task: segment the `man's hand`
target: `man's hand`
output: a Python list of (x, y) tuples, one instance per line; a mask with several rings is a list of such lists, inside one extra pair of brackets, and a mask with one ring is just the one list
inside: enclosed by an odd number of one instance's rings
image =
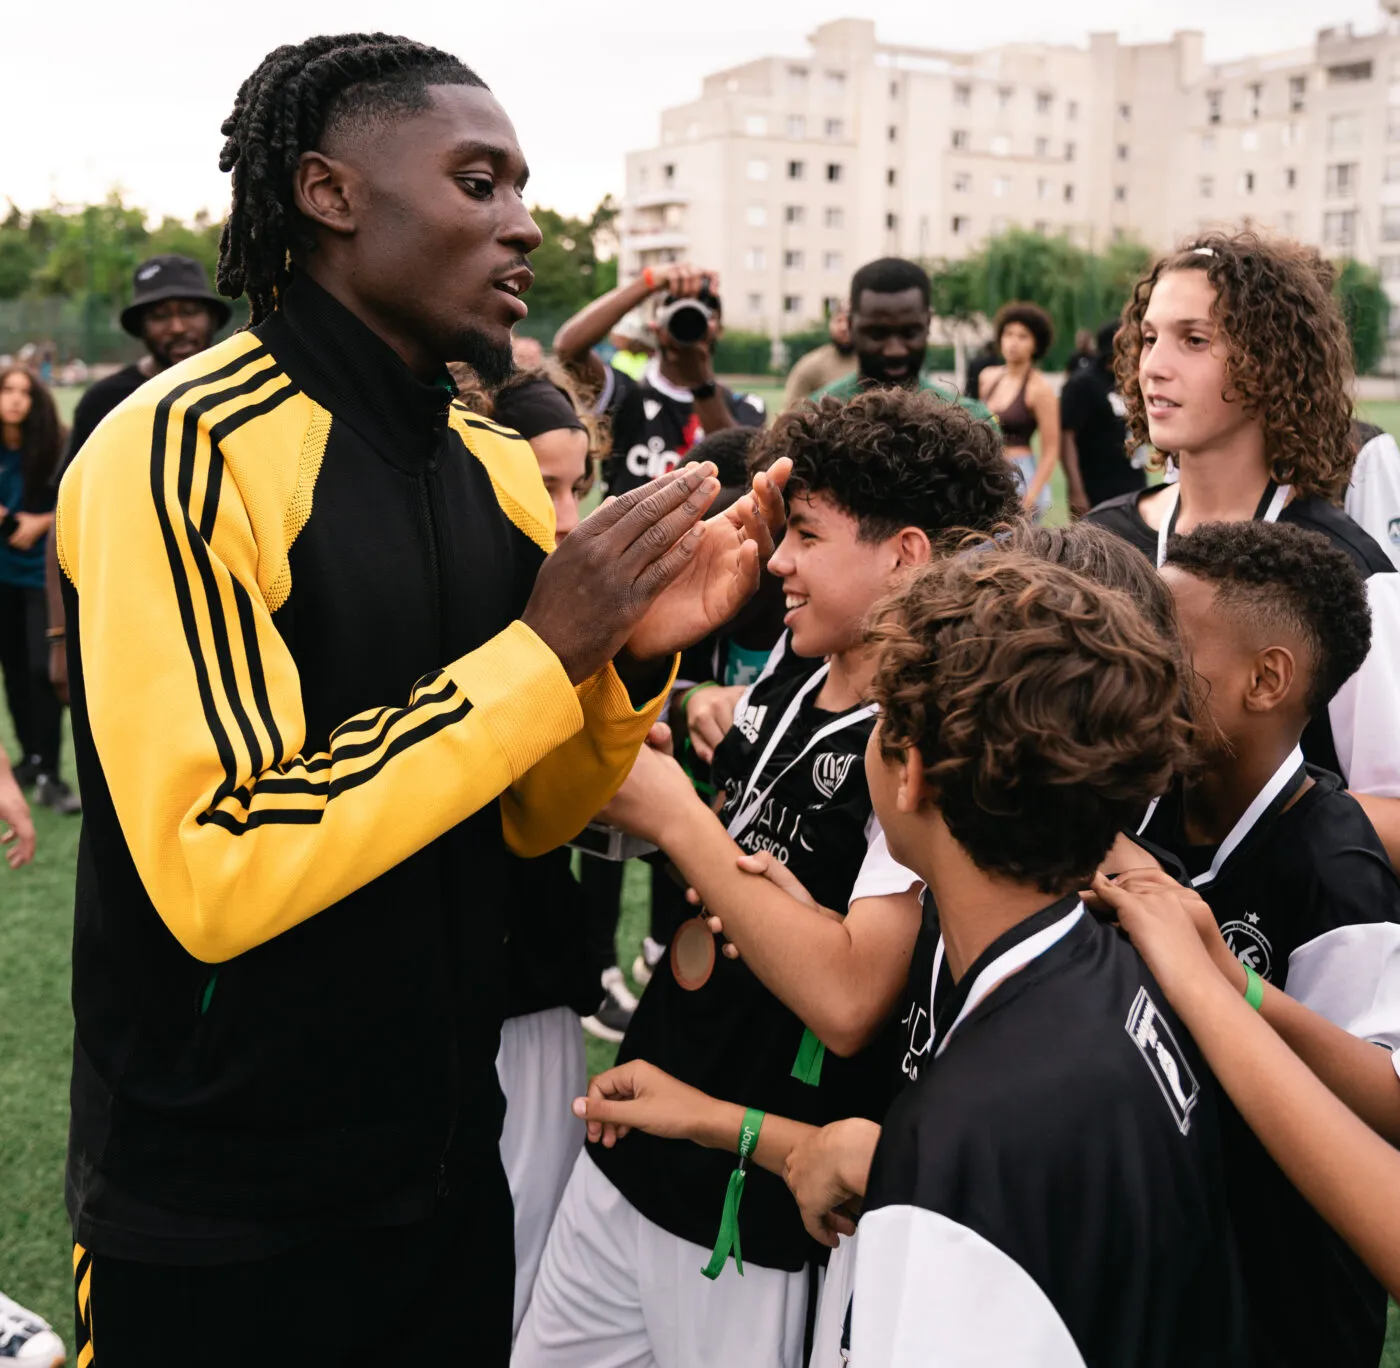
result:
[(13, 871), (33, 860), (36, 840), (34, 827), (28, 805), (7, 761), (0, 758), (0, 847), (8, 847), (5, 851), (6, 862)]
[(28, 551), (45, 535), (52, 521), (51, 515), (19, 512), (15, 514), (19, 525), (8, 539), (9, 547), (19, 551)]
[[(617, 654), (669, 585), (680, 579), (692, 581), (683, 571), (698, 560), (714, 565), (715, 553), (701, 549), (714, 538), (699, 521), (720, 489), (713, 465), (688, 466), (601, 505), (545, 560), (521, 619), (555, 652), (575, 685), (592, 676)], [(722, 588), (722, 568), (718, 566), (706, 578), (715, 580), (715, 594)]]
[(864, 1198), (871, 1161), (882, 1130), (878, 1124), (861, 1118), (851, 1118), (827, 1125), (798, 1143), (788, 1155), (783, 1176), (799, 1206), (805, 1228), (812, 1237), (828, 1247), (837, 1247), (839, 1234), (853, 1235), (856, 1227), (847, 1205)]
[(651, 745), (650, 741), (638, 754), (631, 771), (614, 798), (598, 815), (599, 820), (659, 846), (670, 824), (688, 810), (703, 811), (704, 806), (685, 773), (670, 755)]
[[(755, 854), (744, 854), (737, 859), (736, 866), (745, 873), (764, 878), (802, 905), (809, 907), (821, 915), (837, 921), (845, 920), (841, 915), (820, 905), (796, 876), (769, 852), (761, 851)], [(707, 927), (713, 934), (722, 936), (724, 932), (723, 921), (718, 915), (707, 914)], [(720, 951), (725, 957), (737, 960), (742, 957), (737, 945), (725, 940)], [(698, 907), (702, 901), (694, 888), (686, 892), (687, 901)]]
[(716, 685), (691, 692), (685, 708), (686, 724), (691, 743), (699, 758), (708, 764), (713, 760), (714, 751), (732, 726), (735, 706), (745, 691), (744, 685), (730, 686)]
[(633, 1060), (598, 1075), (591, 1080), (587, 1096), (575, 1100), (572, 1108), (574, 1115), (586, 1120), (588, 1141), (611, 1148), (633, 1128), (663, 1138), (692, 1139), (699, 1128), (707, 1100), (706, 1095), (643, 1060)]
[(688, 263), (671, 263), (659, 268), (653, 268), (653, 278), (656, 282), (653, 292), (694, 299), (706, 287), (715, 295), (719, 294), (719, 272), (713, 269), (697, 267)]
[(703, 523), (698, 543), (663, 590), (657, 594), (626, 643), (629, 653), (641, 660), (661, 658), (698, 642), (732, 618), (757, 589), (760, 573), (771, 556), (786, 519), (782, 491), (792, 470), (791, 460), (781, 457), (768, 472), (756, 473), (752, 490), (720, 514)]

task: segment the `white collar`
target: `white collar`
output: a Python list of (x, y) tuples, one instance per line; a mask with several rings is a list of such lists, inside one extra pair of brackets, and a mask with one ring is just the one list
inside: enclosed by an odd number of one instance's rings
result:
[(643, 383), (670, 399), (688, 404), (693, 402), (692, 390), (673, 384), (661, 374), (658, 356), (653, 356), (649, 361), (643, 375)]

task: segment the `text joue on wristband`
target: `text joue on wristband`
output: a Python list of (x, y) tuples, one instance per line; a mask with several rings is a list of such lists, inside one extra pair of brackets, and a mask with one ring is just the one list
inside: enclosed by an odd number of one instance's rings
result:
[(710, 1261), (701, 1271), (707, 1278), (716, 1279), (723, 1270), (732, 1249), (738, 1273), (743, 1276), (743, 1268), (738, 1220), (739, 1208), (745, 1182), (747, 1161), (756, 1148), (765, 1113), (751, 1108), (744, 1113), (738, 1140), (738, 1163), (728, 1181), (719, 1229)]

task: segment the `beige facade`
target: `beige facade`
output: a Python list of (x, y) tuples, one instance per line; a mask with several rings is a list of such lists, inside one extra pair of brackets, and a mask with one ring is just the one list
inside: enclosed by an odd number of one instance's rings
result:
[(1201, 33), (1181, 32), (1165, 43), (1122, 45), (1115, 34), (1092, 34), (1084, 47), (1018, 43), (966, 54), (879, 43), (871, 21), (845, 18), (818, 27), (803, 58), (767, 57), (709, 76), (698, 100), (663, 112), (661, 146), (628, 155), (621, 246), (623, 278), (664, 261), (686, 259), (720, 271), (729, 325), (777, 336), (811, 325), (844, 296), (853, 269), (876, 256), (959, 257), (1010, 225), (1069, 236), (1086, 247), (1100, 247), (1126, 234), (1160, 249), (1204, 226), (1247, 221), (1377, 265), (1400, 303), (1400, 31), (1392, 24), (1370, 34), (1324, 29), (1310, 48), (1208, 66)]

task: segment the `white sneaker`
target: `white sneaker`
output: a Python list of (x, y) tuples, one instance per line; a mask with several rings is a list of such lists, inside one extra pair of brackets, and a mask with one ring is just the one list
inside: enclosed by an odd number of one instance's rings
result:
[(633, 962), (632, 969), (632, 978), (642, 986), (646, 986), (650, 982), (654, 971), (666, 951), (666, 947), (658, 943), (648, 935), (643, 939), (641, 951)]
[(14, 1365), (18, 1368), (62, 1368), (67, 1358), (66, 1349), (61, 1339), (42, 1318), (0, 1293), (0, 1365)]
[(620, 967), (612, 966), (602, 972), (600, 976), (604, 994), (596, 1013), (582, 1019), (583, 1028), (591, 1035), (611, 1043), (621, 1042), (638, 1004), (636, 997), (629, 991)]

